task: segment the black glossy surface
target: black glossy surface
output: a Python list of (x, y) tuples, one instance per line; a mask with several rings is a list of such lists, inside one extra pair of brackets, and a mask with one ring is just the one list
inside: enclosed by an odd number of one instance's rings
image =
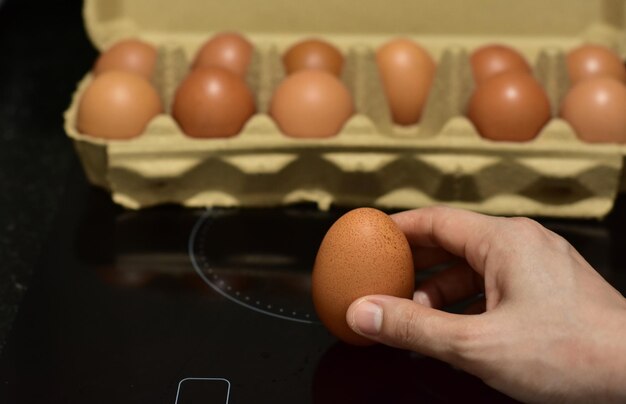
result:
[[(478, 399), (506, 399), (472, 377), (433, 360), (381, 346), (358, 350), (337, 342), (319, 323), (300, 323), (263, 314), (228, 300), (206, 284), (192, 266), (188, 250), (191, 229), (204, 212), (167, 207), (140, 212), (126, 212), (113, 206), (105, 193), (87, 187), (78, 170), (71, 178), (53, 234), (35, 271), (0, 364), (0, 402), (119, 402), (174, 403), (179, 382), (189, 378), (226, 378), (231, 384), (230, 403), (270, 402), (274, 403), (311, 402), (316, 403), (345, 402), (346, 397), (358, 398), (358, 402), (412, 402), (418, 399), (440, 402), (469, 395)], [(300, 279), (308, 279), (302, 270), (309, 269), (320, 240), (339, 212), (325, 214), (305, 209), (218, 211), (208, 233), (215, 243), (205, 250), (206, 258), (223, 271), (242, 275), (229, 277), (230, 286), (244, 289), (248, 280), (265, 276), (276, 277), (281, 270), (302, 273)], [(297, 284), (284, 284), (302, 300), (310, 300), (309, 293)], [(263, 301), (277, 297), (269, 290), (256, 290)], [(277, 262), (295, 263), (289, 268), (257, 264)], [(244, 259), (254, 252), (257, 263)], [(304, 237), (311, 243), (296, 243)], [(229, 241), (219, 245), (219, 238)], [(267, 233), (263, 239), (256, 236)]]
[[(228, 300), (204, 282), (192, 265), (189, 249), (190, 233), (205, 212), (169, 207), (130, 213), (114, 206), (105, 193), (87, 186), (74, 159), (67, 189), (50, 238), (38, 264), (6, 349), (0, 359), (0, 402), (38, 403), (43, 402), (145, 402), (174, 403), (179, 383), (188, 378), (222, 378), (231, 382), (230, 403), (271, 402), (275, 403), (306, 402), (318, 403), (355, 402), (445, 402), (456, 400), (507, 402), (507, 398), (483, 385), (479, 380), (435, 360), (380, 346), (364, 349), (351, 348), (335, 341), (321, 325), (295, 322), (263, 314)], [(281, 271), (300, 274), (310, 265), (320, 239), (340, 211), (325, 214), (301, 208), (265, 210), (217, 210), (207, 230), (205, 258), (223, 273), (231, 274), (227, 285), (244, 291), (250, 281), (265, 276), (281, 278)], [(623, 292), (624, 263), (611, 240), (623, 240), (621, 231), (599, 223), (576, 221), (551, 221), (545, 223), (565, 236)], [(307, 294), (298, 298), (308, 300), (308, 293), (298, 284), (285, 283), (286, 294)], [(197, 385), (185, 391), (186, 396), (214, 391)], [(256, 292), (263, 302), (277, 296), (262, 288)]]
[[(472, 377), (434, 360), (379, 346), (358, 350), (338, 343), (318, 324), (295, 322), (253, 310), (226, 297), (225, 293), (255, 296), (248, 304), (273, 305), (269, 311), (299, 311), (308, 304), (307, 273), (324, 230), (340, 212), (321, 213), (302, 208), (216, 212), (205, 233), (206, 249), (197, 252), (208, 266), (221, 270), (223, 294), (205, 282), (195, 269), (189, 251), (190, 233), (204, 212), (170, 207), (131, 213), (113, 205), (106, 193), (89, 187), (62, 128), (62, 112), (69, 104), (69, 96), (96, 54), (84, 36), (79, 1), (10, 0), (0, 10), (0, 236), (0, 344), (7, 345), (0, 355), (0, 403), (174, 403), (178, 392), (182, 404), (225, 395), (224, 378), (230, 382), (230, 403), (440, 402), (459, 401), (475, 402), (510, 401)], [(626, 245), (626, 204), (623, 197), (612, 215), (604, 222), (544, 220), (545, 224), (567, 237), (613, 285), (626, 292), (626, 264), (622, 246)], [(8, 340), (5, 335), (20, 308)], [(212, 383), (192, 382), (197, 379), (218, 379)]]

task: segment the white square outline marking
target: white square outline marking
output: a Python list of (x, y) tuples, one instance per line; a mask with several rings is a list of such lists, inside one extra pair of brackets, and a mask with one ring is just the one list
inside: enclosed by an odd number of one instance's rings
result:
[(224, 378), (205, 378), (193, 377), (189, 377), (183, 379), (179, 381), (177, 389), (175, 404), (178, 404), (179, 396), (181, 388), (183, 382), (188, 381), (200, 381), (198, 380), (207, 381), (223, 381), (227, 383), (227, 394), (225, 404), (228, 404), (229, 400), (230, 393), (230, 389), (231, 385), (229, 380)]

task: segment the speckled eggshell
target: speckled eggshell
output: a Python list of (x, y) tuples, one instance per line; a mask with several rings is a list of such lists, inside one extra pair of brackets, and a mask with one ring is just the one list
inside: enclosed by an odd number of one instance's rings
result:
[(414, 290), (414, 269), (411, 251), (405, 236), (389, 216), (378, 210), (370, 208), (359, 208), (346, 213), (333, 224), (326, 234), (318, 251), (312, 275), (312, 297), (316, 312), (321, 321), (333, 335), (347, 343), (355, 345), (372, 345), (372, 341), (353, 332), (346, 323), (346, 312), (351, 303), (360, 297), (373, 294), (381, 294), (407, 298), (411, 298)]

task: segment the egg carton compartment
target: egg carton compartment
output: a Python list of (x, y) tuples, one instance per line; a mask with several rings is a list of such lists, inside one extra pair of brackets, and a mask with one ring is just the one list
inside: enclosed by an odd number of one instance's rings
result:
[(182, 139), (168, 155), (163, 155), (161, 146), (150, 149), (136, 141), (132, 148), (118, 143), (112, 145), (109, 178), (114, 187), (114, 198), (119, 203), (134, 208), (172, 202), (196, 206), (262, 206), (309, 201), (317, 202), (322, 210), (334, 203), (344, 205), (371, 205), (384, 207), (407, 208), (435, 203), (446, 203), (499, 214), (543, 214), (553, 216), (594, 216), (598, 209), (610, 210), (616, 187), (615, 171), (619, 169), (621, 159), (610, 152), (590, 154), (572, 149), (566, 158), (555, 158), (550, 148), (527, 153), (513, 148), (494, 150), (490, 153), (463, 153), (463, 148), (442, 149), (434, 145), (430, 150), (415, 147), (415, 140), (407, 139), (392, 143), (382, 141), (377, 133), (345, 138), (342, 146), (330, 141), (314, 142), (282, 139), (280, 135), (268, 134), (265, 138), (249, 133), (248, 147), (244, 149), (226, 139), (210, 147), (194, 139)]
[[(324, 33), (309, 23), (310, 32), (255, 32), (251, 25), (244, 34), (255, 44), (255, 52), (246, 79), (255, 96), (257, 111), (237, 137), (219, 139), (195, 139), (185, 136), (169, 114), (176, 88), (187, 72), (198, 47), (212, 35), (193, 21), (189, 22), (196, 32), (169, 32), (158, 29), (165, 20), (150, 27), (135, 26), (129, 19), (119, 26), (111, 23), (89, 33), (102, 44), (137, 34), (159, 45), (159, 55), (153, 81), (165, 106), (165, 113), (155, 118), (142, 136), (127, 141), (106, 141), (77, 133), (75, 126), (78, 98), (92, 79), (89, 74), (82, 80), (65, 115), (65, 127), (76, 148), (90, 181), (109, 190), (117, 203), (133, 209), (168, 203), (190, 206), (270, 206), (309, 201), (326, 210), (331, 204), (391, 208), (410, 208), (442, 203), (494, 214), (575, 217), (601, 217), (609, 212), (619, 189), (626, 190), (623, 168), (626, 146), (582, 143), (567, 123), (557, 118), (558, 106), (569, 86), (564, 59), (564, 52), (582, 42), (597, 42), (623, 51), (622, 17), (614, 14), (615, 9), (624, 10), (623, 1), (595, 1), (578, 7), (598, 7), (602, 23), (593, 23), (578, 31), (578, 22), (564, 15), (567, 34), (520, 35), (503, 24), (483, 21), (487, 30), (496, 28), (506, 34), (497, 37), (481, 31), (468, 36), (456, 31), (449, 18), (444, 26), (407, 36), (427, 48), (437, 61), (437, 71), (421, 121), (407, 128), (392, 124), (375, 61), (375, 50), (392, 36), (383, 21), (380, 32)], [(281, 60), (284, 50), (299, 40), (312, 37), (322, 38), (340, 47), (346, 59), (342, 79), (354, 98), (355, 114), (336, 137), (321, 139), (293, 139), (282, 134), (268, 113), (272, 93), (285, 76)], [(553, 118), (534, 141), (521, 143), (495, 142), (481, 138), (464, 113), (474, 86), (469, 61), (470, 51), (485, 43), (506, 43), (521, 52), (532, 64), (535, 76), (549, 95)], [(140, 5), (113, 2), (123, 9), (115, 12), (139, 18)], [(86, 21), (99, 12), (111, 6), (87, 1)], [(177, 24), (179, 14), (197, 2), (186, 1), (167, 24)], [(541, 15), (527, 24), (546, 29)], [(468, 9), (466, 3), (451, 1), (447, 5)], [(430, 10), (439, 8), (430, 2), (416, 2)], [(237, 25), (223, 26), (216, 22), (211, 28), (224, 30)], [(481, 1), (498, 10), (499, 2)], [(418, 6), (402, 3), (403, 7), (412, 9)], [(354, 22), (346, 22), (348, 31)]]
[[(600, 216), (610, 210), (615, 194), (617, 175), (621, 167), (621, 157), (610, 148), (597, 148), (590, 152), (562, 142), (569, 128), (562, 122), (553, 122), (542, 144), (531, 149), (522, 149), (512, 144), (496, 144), (489, 148), (481, 147), (475, 141), (453, 142), (447, 146), (441, 146), (441, 139), (465, 138), (469, 123), (461, 118), (450, 121), (444, 129), (442, 138), (420, 139), (383, 137), (374, 130), (365, 119), (353, 118), (347, 127), (355, 130), (333, 139), (287, 139), (279, 133), (268, 115), (258, 115), (249, 122), (241, 138), (205, 140), (191, 139), (175, 132), (176, 124), (166, 115), (151, 123), (150, 135), (127, 142), (113, 142), (108, 145), (108, 178), (115, 201), (132, 209), (164, 203), (178, 203), (190, 206), (268, 206), (306, 201), (316, 202), (323, 210), (333, 203), (354, 206), (364, 205), (399, 208), (408, 208), (436, 203), (444, 203), (496, 214), (537, 214), (553, 216)], [(554, 152), (555, 148), (562, 151), (557, 157)]]

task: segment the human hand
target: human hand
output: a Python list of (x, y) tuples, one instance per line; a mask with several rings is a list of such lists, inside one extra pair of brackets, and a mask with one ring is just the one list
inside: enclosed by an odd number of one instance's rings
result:
[[(610, 402), (626, 402), (626, 299), (600, 276), (566, 240), (529, 219), (492, 217), (452, 208), (435, 207), (404, 212), (391, 216), (409, 240), (417, 271), (456, 258), (457, 263), (421, 284), (411, 300), (379, 295), (362, 297), (351, 304), (346, 316), (348, 324), (358, 333), (379, 342), (437, 358), (475, 375), (494, 388), (519, 400), (527, 402), (591, 401)], [(486, 299), (485, 312), (473, 315), (447, 313), (439, 309), (484, 291)]]

